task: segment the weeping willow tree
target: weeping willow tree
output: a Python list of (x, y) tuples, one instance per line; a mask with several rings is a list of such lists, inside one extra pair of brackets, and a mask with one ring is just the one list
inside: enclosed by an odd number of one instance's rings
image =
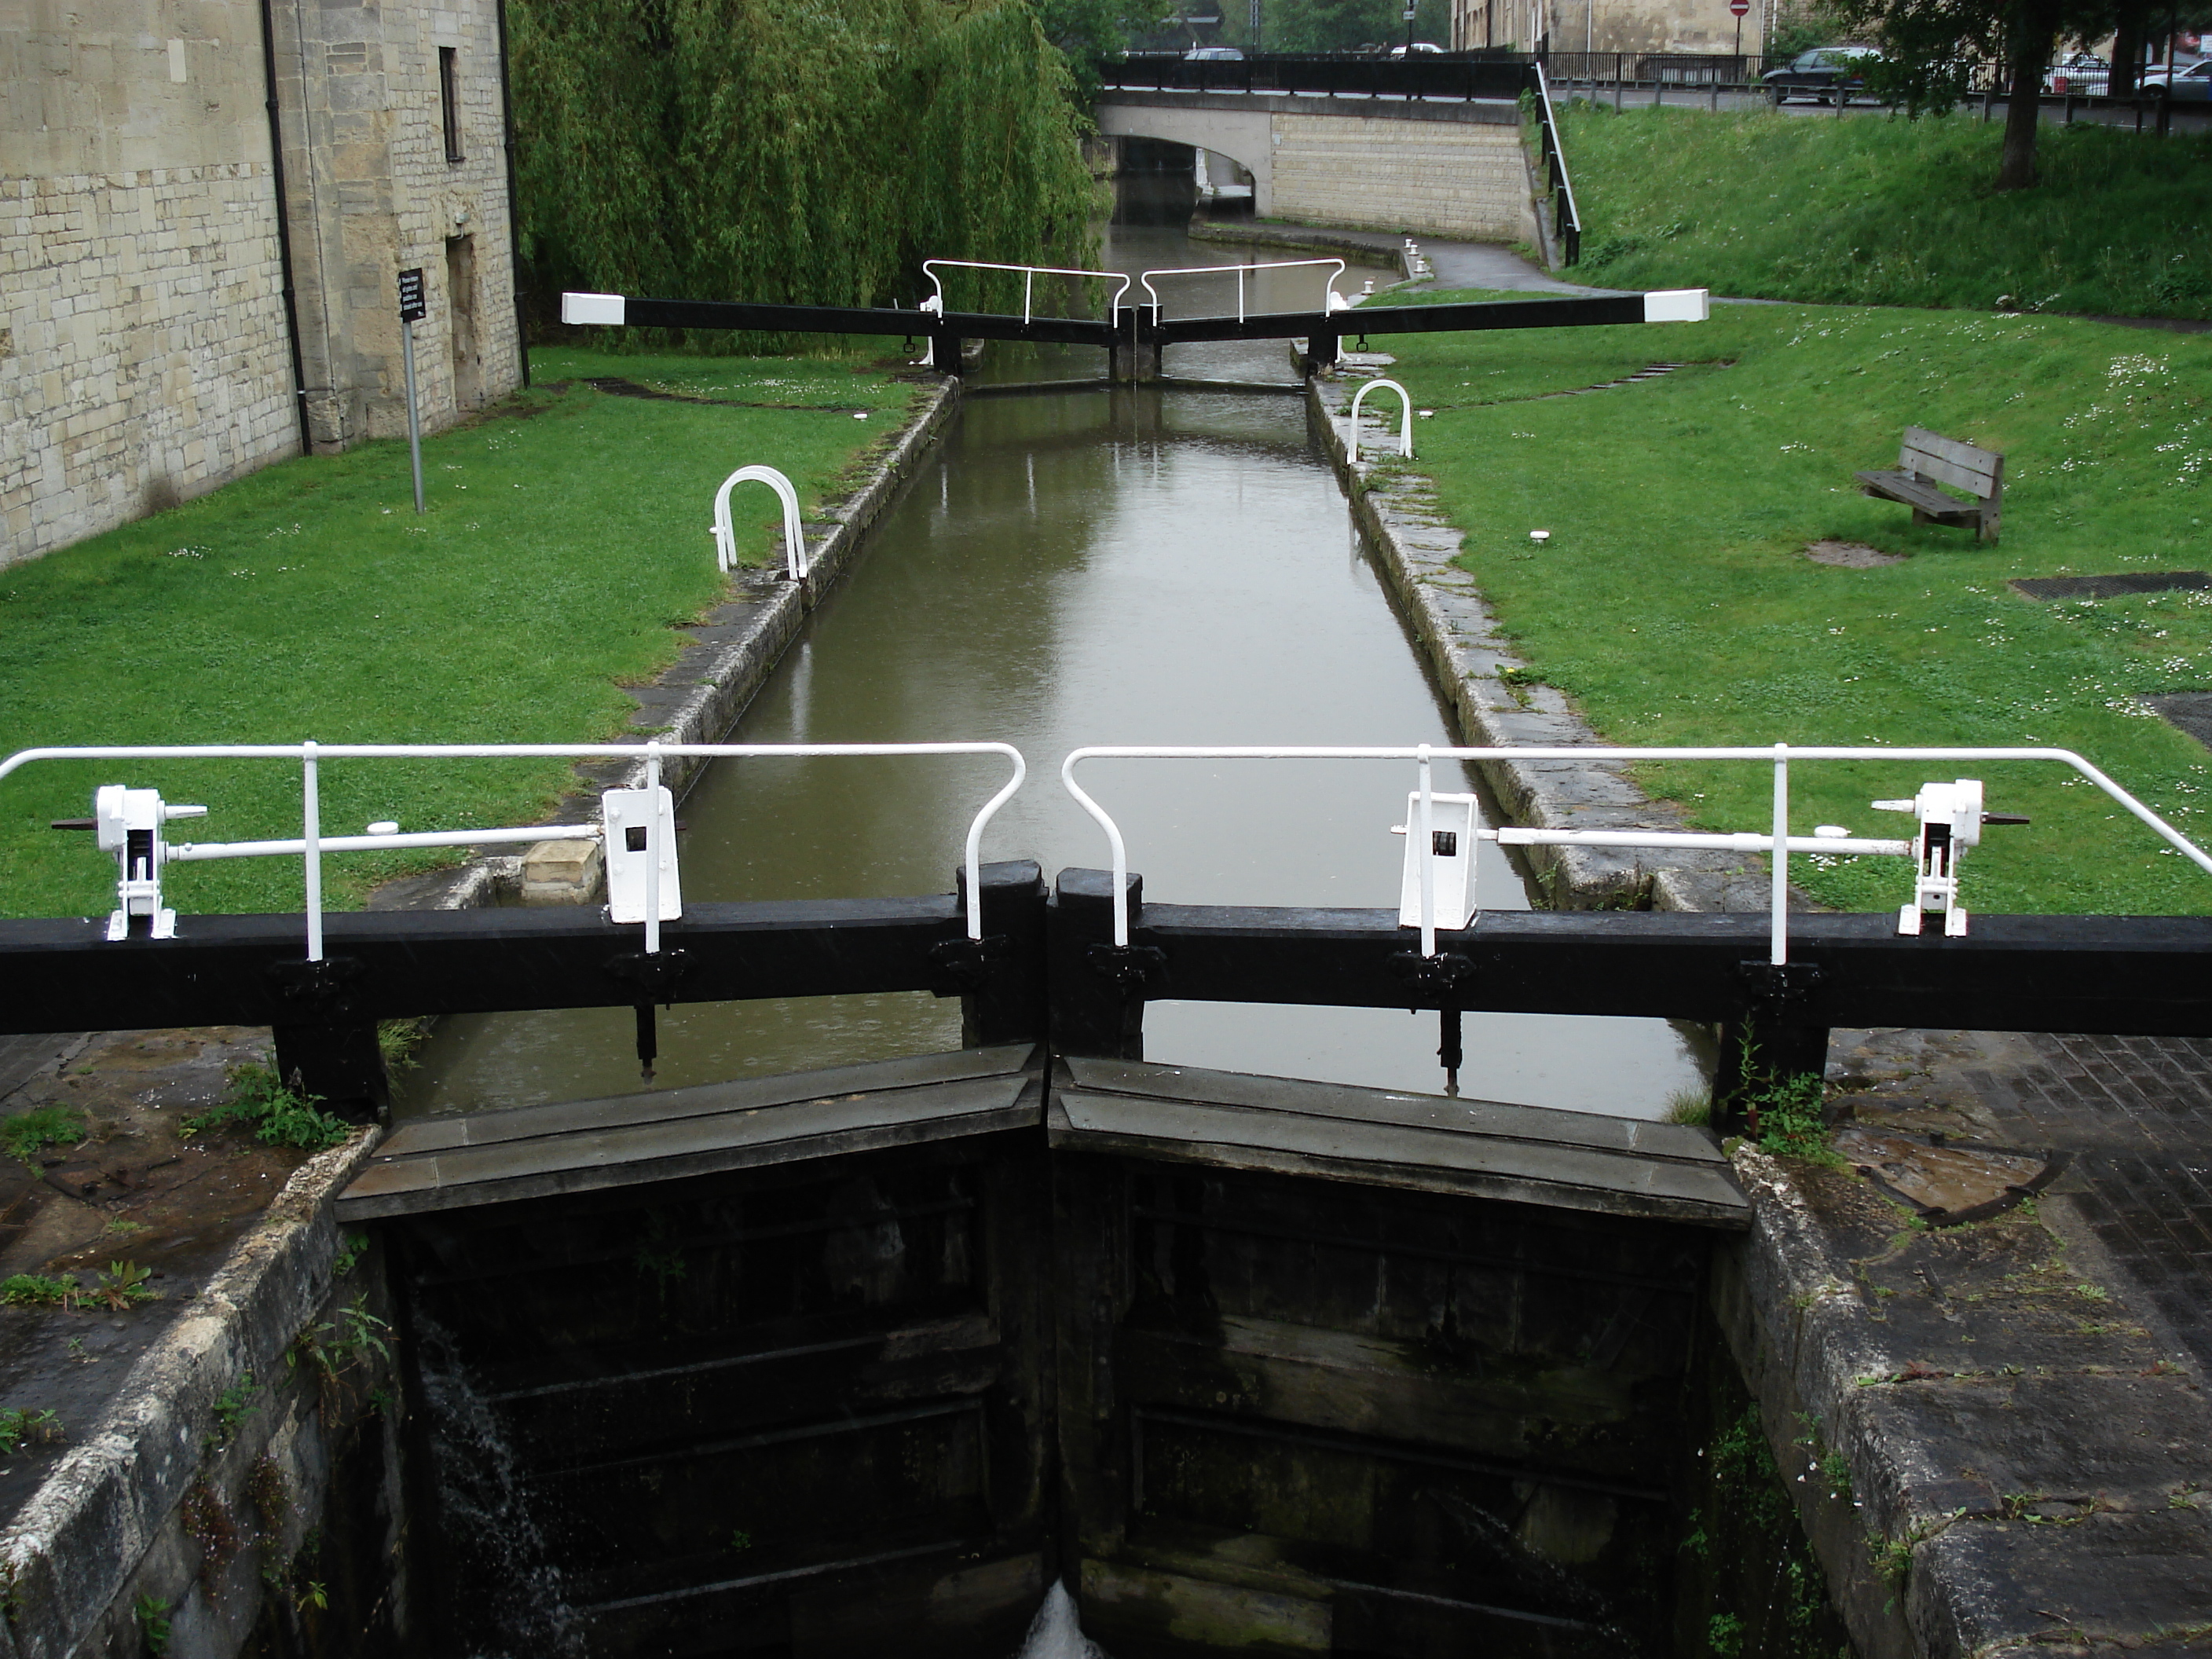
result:
[(1081, 126), (1066, 59), (1044, 37), (1029, 0), (838, 0), (836, 6), (787, 0), (511, 0), (509, 16), (519, 223), (527, 284), (540, 297), (568, 287), (638, 295), (842, 305), (913, 304), (928, 290), (919, 267), (925, 256), (1054, 264), (1081, 263), (1090, 246), (1095, 188), (1079, 153)]

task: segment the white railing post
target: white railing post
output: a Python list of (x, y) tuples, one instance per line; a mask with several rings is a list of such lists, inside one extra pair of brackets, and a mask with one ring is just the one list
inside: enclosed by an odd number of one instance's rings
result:
[(302, 770), (303, 877), (307, 936), (307, 958), (312, 962), (323, 960), (324, 948), (318, 746), (313, 739), (304, 741), (301, 749)]
[(1423, 744), (1418, 747), (1419, 791), (1418, 831), (1419, 836), (1419, 852), (1421, 955), (1425, 961), (1437, 955), (1434, 901), (1432, 803), (1432, 772), (1430, 745)]
[(645, 783), (647, 818), (647, 857), (644, 951), (647, 956), (657, 954), (660, 947), (660, 892), (659, 795), (661, 781), (661, 759), (659, 742), (656, 738), (647, 744)]
[(1789, 808), (1788, 745), (1778, 743), (1774, 747), (1771, 868), (1771, 902), (1770, 962), (1778, 966), (1787, 963), (1788, 928), (1788, 827)]

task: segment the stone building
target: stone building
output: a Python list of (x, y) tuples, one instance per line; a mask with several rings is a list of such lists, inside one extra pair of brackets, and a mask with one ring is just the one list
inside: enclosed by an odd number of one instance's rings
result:
[(1747, 54), (1758, 53), (1779, 0), (1754, 0), (1740, 31), (1726, 0), (1450, 0), (1450, 44), (1455, 50), (1493, 46), (1534, 50), (1540, 43), (1553, 53), (1731, 53), (1740, 48)]
[(405, 417), (397, 273), (424, 271), (429, 314), (415, 330), (418, 393), (425, 424), (434, 430), (517, 386), (523, 371), (514, 290), (499, 0), (19, 0), (0, 9), (0, 564), (33, 556), (194, 495), (276, 459), (404, 434)]

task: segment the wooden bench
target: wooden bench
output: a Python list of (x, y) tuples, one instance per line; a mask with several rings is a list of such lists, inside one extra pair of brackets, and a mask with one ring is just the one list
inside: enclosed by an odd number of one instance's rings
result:
[[(1913, 426), (1906, 428), (1896, 471), (1855, 473), (1863, 495), (1901, 502), (1913, 507), (1913, 524), (1973, 525), (1983, 542), (1996, 543), (2000, 527), (2003, 456)], [(1966, 503), (1936, 488), (1940, 483), (1965, 491), (1977, 499)]]

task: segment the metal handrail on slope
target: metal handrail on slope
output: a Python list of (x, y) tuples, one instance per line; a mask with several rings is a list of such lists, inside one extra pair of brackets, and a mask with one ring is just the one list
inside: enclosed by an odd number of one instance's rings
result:
[(1117, 309), (1132, 281), (1127, 273), (941, 258), (924, 259), (922, 268), (935, 289), (930, 299), (923, 301), (920, 308), (942, 315), (946, 308), (939, 269), (969, 269), (1024, 273), (1025, 277), (1023, 318), (1025, 324), (1033, 319), (1034, 276), (1040, 274), (1097, 278), (1119, 283), (1106, 308), (1110, 318)]
[(1554, 230), (1559, 240), (1562, 266), (1574, 266), (1579, 262), (1581, 228), (1578, 210), (1559, 140), (1555, 116), (1543, 64), (1534, 64), (1543, 148), (1553, 198)]
[(1662, 846), (1689, 849), (1765, 851), (1771, 860), (1770, 961), (1778, 967), (1788, 963), (1788, 857), (1790, 853), (1907, 854), (1915, 843), (1856, 838), (1791, 836), (1788, 831), (1788, 769), (1790, 761), (2039, 761), (2065, 764), (2095, 785), (2209, 875), (2212, 857), (2081, 756), (2059, 749), (1790, 746), (1779, 743), (1770, 747), (1456, 747), (1425, 744), (1388, 747), (1290, 746), (1085, 746), (1071, 751), (1061, 765), (1062, 785), (1107, 834), (1112, 859), (1114, 945), (1127, 947), (1127, 848), (1117, 823), (1074, 780), (1075, 767), (1090, 759), (1344, 759), (1415, 760), (1419, 765), (1419, 812), (1413, 828), (1419, 836), (1420, 949), (1424, 959), (1437, 956), (1432, 836), (1431, 831), (1431, 763), (1437, 760), (1655, 761), (1752, 761), (1774, 768), (1773, 824), (1766, 835), (1628, 830), (1590, 831), (1504, 827), (1483, 833), (1509, 845)]
[[(793, 758), (998, 754), (1012, 761), (1012, 776), (971, 819), (963, 846), (963, 866), (968, 879), (966, 919), (969, 938), (981, 938), (980, 844), (983, 828), (1021, 786), (1026, 775), (1025, 758), (1013, 745), (997, 742), (857, 744), (726, 744), (662, 743), (656, 739), (641, 744), (319, 744), (312, 740), (283, 745), (149, 745), (33, 748), (0, 760), (0, 781), (30, 763), (53, 760), (273, 759), (298, 761), (302, 769), (302, 837), (293, 840), (162, 847), (157, 863), (251, 856), (302, 856), (307, 961), (324, 957), (322, 855), (327, 852), (508, 843), (602, 836), (601, 824), (556, 825), (325, 837), (321, 832), (319, 763), (334, 759), (629, 757), (644, 759), (648, 799), (660, 787), (660, 765), (665, 758)], [(659, 814), (646, 816), (645, 952), (660, 951)], [(199, 815), (199, 810), (172, 809), (169, 818)]]
[(1235, 273), (1238, 274), (1237, 319), (1242, 324), (1247, 318), (1244, 273), (1323, 266), (1334, 267), (1325, 282), (1323, 311), (1331, 312), (1350, 308), (1350, 302), (1334, 289), (1334, 280), (1346, 270), (1344, 259), (1326, 258), (1304, 260), (1275, 261), (1246, 264), (1170, 268), (1146, 270), (1138, 278), (1157, 310), (1163, 303), (1152, 283), (1152, 278)]

